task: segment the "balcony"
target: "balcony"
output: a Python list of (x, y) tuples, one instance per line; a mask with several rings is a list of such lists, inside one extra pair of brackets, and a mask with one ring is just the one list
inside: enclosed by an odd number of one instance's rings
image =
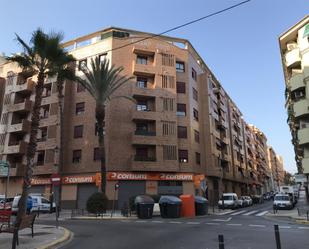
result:
[(19, 113), (26, 112), (30, 112), (32, 107), (32, 101), (28, 99), (27, 98), (24, 102), (20, 103), (12, 104), (7, 107), (7, 111), (10, 112), (21, 112)]
[(309, 114), (309, 110), (308, 108), (309, 104), (307, 99), (304, 99), (300, 100), (294, 103), (293, 108), (295, 115), (295, 117), (299, 117)]
[(157, 119), (155, 117), (156, 112), (151, 110), (141, 111), (134, 110), (132, 115), (132, 119), (135, 120), (153, 120)]
[(306, 157), (302, 159), (302, 163), (303, 171), (304, 174), (309, 174), (309, 157)]
[(309, 143), (309, 127), (306, 128), (298, 130), (298, 135), (299, 145), (304, 145)]
[(292, 50), (287, 52), (285, 55), (286, 66), (292, 68), (300, 65), (301, 61), (299, 48), (295, 48)]
[(154, 131), (147, 131), (141, 130), (137, 130), (133, 133), (132, 138), (132, 144), (136, 145), (140, 144), (149, 145), (156, 145), (156, 140), (153, 138), (156, 136), (156, 132)]
[(30, 78), (28, 79), (22, 84), (15, 85), (13, 91), (16, 92), (23, 94), (31, 94), (34, 88), (35, 84), (35, 82)]
[(9, 126), (8, 125), (8, 129), (7, 132), (12, 133), (28, 133), (30, 130), (31, 122), (28, 120), (23, 119), (21, 123), (13, 124)]
[(134, 161), (145, 162), (154, 162), (156, 161), (156, 157), (154, 156), (145, 156), (135, 155), (134, 157)]
[(294, 75), (290, 78), (290, 79), (288, 83), (288, 85), (291, 91), (297, 90), (299, 88), (305, 87), (305, 85), (303, 79), (303, 74), (299, 73)]
[(21, 141), (13, 143), (10, 145), (9, 143), (9, 146), (5, 148), (4, 153), (5, 154), (25, 154), (27, 150), (27, 143), (24, 141)]
[(156, 73), (156, 68), (151, 64), (137, 64), (134, 60), (133, 63), (133, 67), (132, 65), (133, 70), (133, 74), (135, 75), (151, 77), (154, 77)]

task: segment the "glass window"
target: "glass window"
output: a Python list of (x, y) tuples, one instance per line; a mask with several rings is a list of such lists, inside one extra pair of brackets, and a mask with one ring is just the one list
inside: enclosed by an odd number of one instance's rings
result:
[(137, 58), (136, 63), (138, 64), (142, 64), (147, 65), (147, 56), (137, 55)]
[(81, 161), (82, 155), (82, 151), (80, 150), (73, 150), (72, 164), (73, 163), (80, 163)]
[(198, 91), (194, 88), (192, 88), (193, 94), (193, 99), (197, 101), (198, 101)]
[(186, 104), (177, 104), (177, 116), (186, 116)]
[(78, 125), (80, 126), (75, 126), (74, 129), (74, 138), (82, 138), (83, 136), (83, 125)]
[(200, 136), (198, 131), (196, 130), (194, 130), (194, 134), (195, 142), (199, 143), (200, 141)]
[(37, 154), (38, 155), (37, 158), (37, 166), (44, 165), (45, 156), (45, 152), (43, 149), (42, 151), (38, 151)]
[(184, 62), (176, 61), (176, 72), (185, 72), (185, 66)]
[(137, 104), (137, 111), (148, 111), (147, 102), (148, 101), (138, 101)]
[(196, 152), (195, 154), (196, 158), (196, 164), (200, 165), (201, 163), (200, 153)]
[(183, 163), (187, 163), (188, 161), (188, 150), (178, 150), (178, 154), (179, 162)]
[(76, 103), (76, 115), (79, 115), (84, 113), (85, 109), (85, 103), (83, 102), (79, 102), (81, 103)]
[(101, 159), (100, 156), (100, 149), (98, 148), (94, 148), (94, 152), (93, 159), (95, 161), (99, 161)]
[(186, 86), (185, 82), (177, 82), (176, 85), (177, 90), (176, 88), (178, 94), (179, 93), (185, 94), (186, 92)]
[(178, 126), (178, 138), (187, 138), (187, 127), (183, 126)]
[(196, 82), (197, 80), (197, 73), (192, 67), (192, 77)]
[(198, 116), (198, 112), (194, 107), (193, 109), (193, 114), (194, 120), (198, 121), (199, 120)]
[(137, 77), (137, 87), (140, 88), (147, 88), (147, 78), (139, 77)]
[(42, 142), (47, 140), (47, 127), (40, 127), (38, 131), (37, 138), (37, 140), (38, 142)]

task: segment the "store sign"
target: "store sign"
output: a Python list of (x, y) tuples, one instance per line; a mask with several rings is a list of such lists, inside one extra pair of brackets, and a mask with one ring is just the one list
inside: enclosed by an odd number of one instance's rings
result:
[(51, 182), (50, 178), (32, 178), (31, 181), (31, 185), (50, 185), (51, 183)]
[(64, 178), (63, 176), (62, 183), (65, 184), (70, 184), (87, 183), (94, 183), (95, 181), (95, 176), (65, 176)]
[(107, 175), (107, 180), (153, 180), (174, 181), (193, 181), (193, 174), (187, 173), (142, 173), (122, 172), (108, 172)]

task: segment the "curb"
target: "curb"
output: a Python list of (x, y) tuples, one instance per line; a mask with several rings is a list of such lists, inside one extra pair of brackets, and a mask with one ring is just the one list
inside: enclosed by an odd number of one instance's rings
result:
[(73, 234), (71, 231), (63, 227), (59, 227), (59, 228), (64, 230), (64, 233), (62, 237), (45, 245), (37, 247), (36, 249), (51, 249), (58, 245), (62, 244), (64, 242), (69, 240)]
[(109, 217), (103, 218), (105, 217), (101, 218), (103, 217), (72, 217), (71, 220), (134, 220), (138, 218), (136, 217), (129, 218), (117, 217)]

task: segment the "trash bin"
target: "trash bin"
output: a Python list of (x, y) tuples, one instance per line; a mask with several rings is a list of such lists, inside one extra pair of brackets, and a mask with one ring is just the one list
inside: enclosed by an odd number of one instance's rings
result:
[(154, 204), (154, 200), (150, 197), (145, 195), (141, 195), (136, 197), (134, 203), (135, 203), (136, 211), (138, 218), (143, 219), (148, 219), (152, 218)]
[(164, 218), (178, 218), (180, 217), (181, 209), (181, 203), (182, 203), (181, 199), (178, 198), (174, 196), (161, 196), (160, 200), (159, 201), (161, 217)]
[(197, 216), (204, 215), (208, 214), (208, 200), (206, 198), (199, 196), (195, 196), (195, 211)]
[(196, 214), (195, 207), (195, 203), (194, 196), (192, 195), (182, 195), (178, 198), (180, 198), (182, 202), (181, 209), (181, 216), (184, 217), (191, 217), (189, 218), (195, 217), (195, 212)]

